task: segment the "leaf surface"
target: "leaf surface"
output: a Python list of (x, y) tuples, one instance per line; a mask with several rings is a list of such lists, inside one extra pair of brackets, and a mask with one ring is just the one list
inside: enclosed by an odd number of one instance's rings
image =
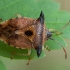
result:
[(3, 62), (0, 60), (0, 70), (7, 70)]

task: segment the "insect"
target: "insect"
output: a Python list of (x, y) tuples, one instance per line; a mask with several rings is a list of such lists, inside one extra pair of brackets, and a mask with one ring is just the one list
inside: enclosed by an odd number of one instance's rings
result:
[[(34, 48), (36, 51), (38, 57), (39, 57), (41, 53), (44, 46), (45, 41), (49, 39), (54, 40), (55, 41), (57, 41), (52, 38), (52, 33), (47, 29), (46, 28), (44, 22), (44, 13), (41, 11), (39, 18), (35, 19), (24, 17), (18, 16), (17, 18), (13, 18), (1, 23), (0, 26), (0, 40), (3, 41), (8, 44), (17, 48), (26, 49), (28, 49), (28, 54), (25, 55), (30, 55), (31, 51), (31, 48)], [(65, 56), (67, 56), (67, 54), (64, 48), (63, 49), (65, 53)], [(56, 43), (60, 44), (61, 47), (64, 47), (58, 42)], [(30, 60), (29, 58), (28, 65)]]

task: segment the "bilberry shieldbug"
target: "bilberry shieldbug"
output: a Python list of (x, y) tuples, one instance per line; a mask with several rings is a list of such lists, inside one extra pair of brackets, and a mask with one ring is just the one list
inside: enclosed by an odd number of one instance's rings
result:
[[(59, 44), (60, 44), (61, 47), (63, 47), (59, 42), (52, 38), (52, 32), (47, 29), (46, 28), (44, 22), (44, 13), (41, 11), (39, 18), (35, 19), (25, 17), (21, 17), (20, 15), (20, 17), (18, 16), (17, 18), (13, 18), (6, 21), (7, 22), (2, 22), (0, 25), (0, 40), (1, 40), (10, 45), (16, 47), (14, 48), (28, 49), (28, 54), (24, 54), (26, 55), (30, 55), (31, 51), (31, 48), (34, 48), (36, 51), (38, 57), (39, 57), (41, 53), (44, 46), (45, 41), (49, 39), (53, 40)], [(67, 55), (67, 54), (64, 48), (63, 49), (65, 53), (65, 58)]]

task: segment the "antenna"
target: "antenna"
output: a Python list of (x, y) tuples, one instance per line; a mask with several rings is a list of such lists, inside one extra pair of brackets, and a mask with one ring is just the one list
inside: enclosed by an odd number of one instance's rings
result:
[(58, 31), (54, 29), (50, 29), (48, 30), (52, 33), (54, 33), (58, 35), (63, 33), (61, 32), (60, 31), (62, 30), (70, 24), (70, 19), (68, 23), (66, 23), (66, 25), (59, 29), (59, 31)]
[(67, 24), (60, 29), (61, 30), (62, 30), (67, 26), (68, 26), (69, 23), (70, 25), (70, 19), (68, 23), (65, 23)]
[(63, 45), (56, 40), (52, 38), (49, 38), (59, 44), (63, 49), (63, 50), (65, 54), (65, 59), (67, 59), (67, 54), (65, 49)]

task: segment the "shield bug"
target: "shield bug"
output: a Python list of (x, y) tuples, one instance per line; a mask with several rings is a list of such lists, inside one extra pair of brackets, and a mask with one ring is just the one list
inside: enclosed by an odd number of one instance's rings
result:
[[(63, 47), (59, 42), (58, 42), (52, 38), (52, 34), (50, 30), (49, 32), (48, 28), (47, 30), (44, 23), (44, 13), (41, 11), (39, 18), (35, 19), (24, 17), (18, 16), (17, 18), (13, 18), (1, 23), (0, 26), (0, 40), (1, 40), (10, 45), (16, 47), (14, 48), (28, 49), (28, 54), (24, 54), (26, 55), (30, 55), (31, 51), (31, 48), (34, 48), (36, 51), (38, 57), (39, 57), (42, 51), (42, 49), (44, 46), (44, 42), (49, 39), (56, 41), (59, 45), (60, 44), (61, 47)], [(63, 49), (65, 53), (65, 57), (67, 55), (65, 49), (63, 48)], [(30, 60), (29, 58), (28, 65)]]

